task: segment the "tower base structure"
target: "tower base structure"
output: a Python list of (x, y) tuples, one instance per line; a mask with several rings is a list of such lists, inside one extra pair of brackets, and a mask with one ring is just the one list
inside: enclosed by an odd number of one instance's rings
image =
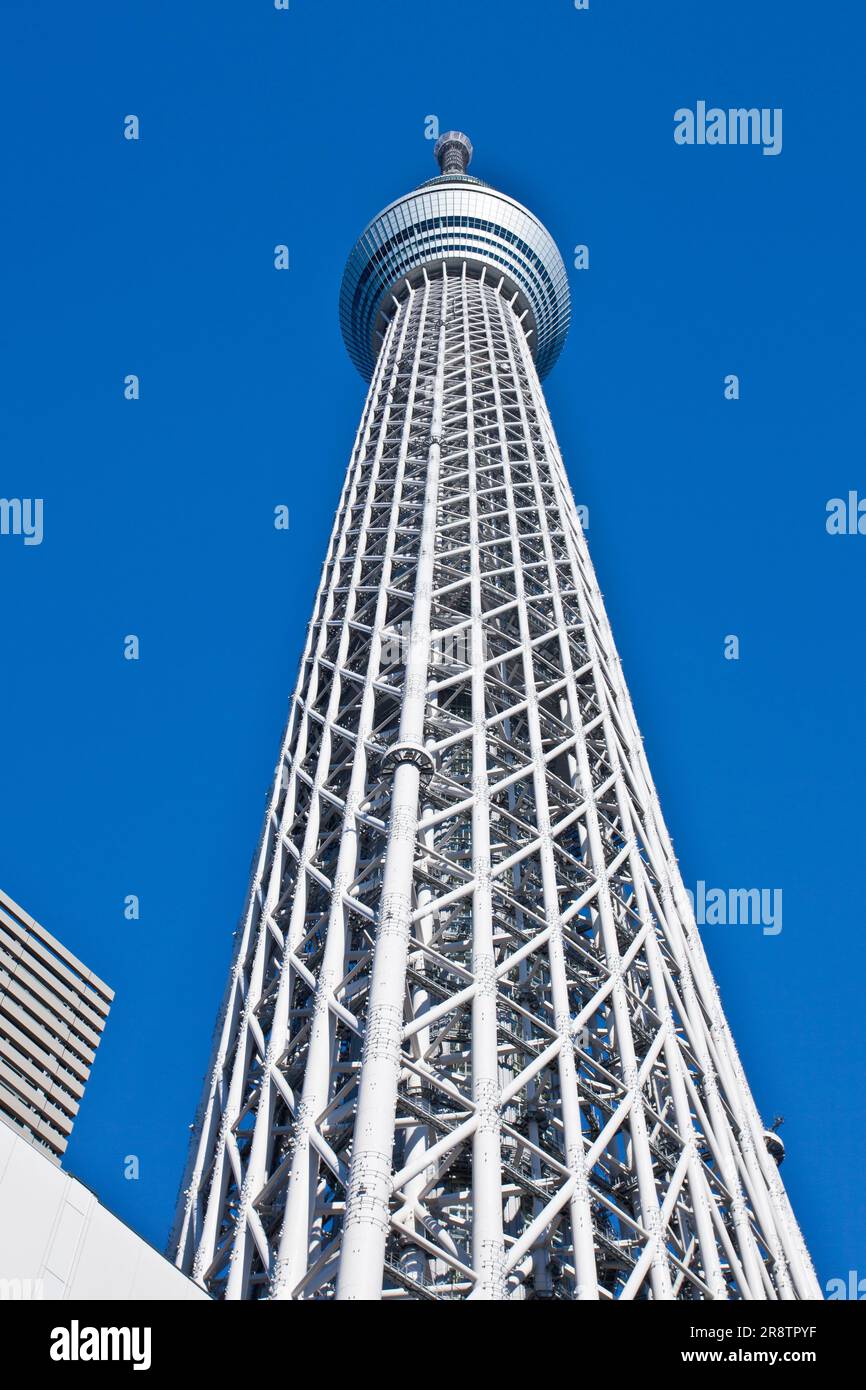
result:
[(278, 764), (173, 1234), (177, 1262), (216, 1298), (366, 1300), (814, 1299), (822, 1297), (731, 1037), (679, 873), (541, 387), (568, 324), (567, 284), (558, 252), (529, 212), (466, 175), (459, 141), (445, 136), (444, 174), (380, 215), (351, 254), (343, 296), (344, 329), (357, 362), (376, 362), (326, 561)]

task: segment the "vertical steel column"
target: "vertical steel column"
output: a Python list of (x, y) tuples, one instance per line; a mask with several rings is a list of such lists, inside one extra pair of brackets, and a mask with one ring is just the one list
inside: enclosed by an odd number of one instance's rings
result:
[[(177, 1219), (171, 1240), (177, 1264), (201, 1283), (215, 1256), (216, 1235), (226, 1178), (224, 1166), (232, 1109), (241, 1080), (244, 1062), (238, 1067), (238, 1058), (247, 1059), (249, 983), (244, 980), (244, 965), (252, 946), (254, 931), (259, 942), (268, 886), (278, 874), (280, 856), (279, 839), (281, 827), (291, 813), (291, 795), (286, 795), (285, 770), (294, 738), (303, 739), (304, 716), (299, 700), (305, 664), (312, 647), (314, 628), (310, 623), (295, 693), (290, 708), (261, 837), (253, 865), (248, 894), (217, 1030), (214, 1035), (209, 1084), (194, 1127)], [(327, 576), (343, 542), (342, 529), (349, 501), (357, 484), (357, 466), (347, 471), (313, 610), (325, 613), (333, 601)], [(223, 1087), (223, 1076), (231, 1051), (235, 1052), (235, 1089)], [(356, 435), (355, 455), (369, 420), (371, 392)], [(208, 1169), (210, 1173), (207, 1199), (203, 1206), (203, 1185)]]
[[(333, 1057), (333, 990), (344, 972), (346, 908), (342, 900), (343, 887), (353, 878), (357, 852), (356, 809), (365, 787), (367, 764), (365, 741), (371, 726), (374, 684), (379, 668), (379, 643), (371, 642), (367, 658), (367, 669), (354, 758), (333, 884), (324, 955), (318, 978), (302, 1096), (294, 1126), (292, 1159), (283, 1221), (270, 1297), (274, 1299), (290, 1298), (307, 1269), (315, 1210), (319, 1155), (314, 1142), (315, 1125), (326, 1104)], [(377, 381), (389, 370), (388, 397), (393, 393), (399, 357), (403, 351), (411, 315), (412, 295), (393, 321), (381, 355)], [(390, 400), (383, 413), (361, 526), (363, 537), (367, 540), (391, 411)], [(391, 501), (392, 525), (377, 602), (375, 627), (383, 625), (387, 596), (387, 578), (401, 496), (402, 476), (397, 476)], [(341, 634), (337, 668), (344, 664), (365, 550), (363, 541), (353, 559), (349, 598)], [(322, 785), (330, 769), (330, 746), (326, 733), (337, 716), (342, 683), (335, 676), (329, 701), (326, 732), (319, 752)], [(399, 329), (399, 346), (389, 368), (388, 344)]]
[[(558, 1058), (568, 1165), (574, 1177), (574, 1189), (569, 1202), (574, 1252), (576, 1298), (581, 1301), (598, 1300), (598, 1287), (591, 1211), (577, 1076), (562, 927), (558, 905), (550, 920), (552, 928), (548, 950), (550, 964), (551, 988), (560, 1047)], [(562, 602), (552, 555), (547, 513), (539, 488), (537, 463), (527, 419), (526, 403), (519, 395), (518, 402), (522, 433), (532, 474), (550, 590), (555, 609), (563, 670), (567, 678), (566, 698), (572, 729), (579, 730), (581, 724)], [(509, 365), (515, 381), (517, 373), (513, 339), (523, 347), (522, 363), (530, 363), (529, 381), (533, 381), (534, 371), (525, 338), (519, 326), (509, 324), (510, 311), (498, 295), (498, 310), (507, 345)], [(585, 780), (586, 770), (575, 756), (579, 788), (587, 792), (591, 783)]]
[[(413, 897), (413, 873), (421, 771), (412, 754), (423, 749), (425, 705), (430, 637), (430, 610), (435, 547), (442, 418), (448, 279), (444, 265), (431, 438), (428, 452), (426, 489), (419, 545), (414, 604), (398, 745), (392, 785), (390, 824), (372, 972), (337, 1292), (339, 1300), (369, 1300), (381, 1297), (384, 1253), (389, 1226), (395, 1114), (400, 1057), (406, 965)], [(426, 293), (431, 291), (425, 275)]]
[[(473, 346), (470, 334), (468, 290), (464, 263), (460, 289), (463, 323), (463, 371), (465, 378), (470, 537), (471, 675), (472, 760), (472, 868), (475, 886), (472, 901), (472, 969), (476, 985), (472, 1003), (472, 1096), (478, 1117), (472, 1148), (472, 1253), (477, 1282), (473, 1297), (487, 1300), (504, 1298), (504, 1255), (500, 1134), (497, 1005), (491, 890), (490, 808), (487, 766), (486, 698), (479, 548), (480, 544), (473, 394)], [(493, 370), (493, 348), (488, 336), (486, 346), (486, 369)]]

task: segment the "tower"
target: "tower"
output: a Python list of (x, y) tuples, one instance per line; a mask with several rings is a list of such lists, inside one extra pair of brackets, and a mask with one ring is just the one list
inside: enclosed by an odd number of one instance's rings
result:
[(216, 1297), (290, 1299), (789, 1299), (821, 1296), (731, 1037), (672, 851), (540, 383), (559, 355), (571, 314), (566, 272), (550, 235), (525, 207), (466, 173), (473, 150), (465, 135), (449, 131), (435, 145), (441, 173), (389, 206), (369, 224), (348, 258), (339, 305), (347, 350), (370, 384), (308, 633), (193, 1139), (172, 1240), (177, 1262)]

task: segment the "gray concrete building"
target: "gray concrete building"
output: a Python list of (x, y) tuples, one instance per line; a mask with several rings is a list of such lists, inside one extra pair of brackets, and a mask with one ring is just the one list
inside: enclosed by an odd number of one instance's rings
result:
[(68, 1143), (113, 998), (113, 990), (0, 889), (0, 1114), (7, 1124), (55, 1163), (59, 1163)]

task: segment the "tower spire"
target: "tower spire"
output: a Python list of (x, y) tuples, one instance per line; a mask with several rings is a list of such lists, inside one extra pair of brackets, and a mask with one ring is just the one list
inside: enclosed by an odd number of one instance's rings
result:
[(473, 148), (468, 136), (458, 131), (448, 131), (439, 137), (434, 147), (434, 155), (439, 164), (442, 175), (465, 174), (472, 159)]

